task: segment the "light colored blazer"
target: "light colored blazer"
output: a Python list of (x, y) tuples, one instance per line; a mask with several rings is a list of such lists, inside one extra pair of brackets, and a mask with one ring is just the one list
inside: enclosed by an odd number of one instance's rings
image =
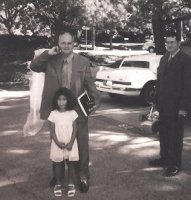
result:
[[(31, 62), (30, 66), (31, 70), (35, 71), (36, 72), (44, 72), (45, 74), (45, 80), (44, 85), (40, 110), (40, 115), (41, 119), (47, 119), (52, 109), (52, 102), (55, 92), (61, 87), (62, 71), (62, 67), (64, 59), (62, 53), (52, 56), (48, 55), (48, 51), (45, 51), (37, 57)], [(99, 104), (100, 100), (100, 96), (99, 93), (96, 88), (94, 82), (94, 80), (91, 74), (90, 65), (89, 59), (83, 56), (74, 53), (73, 60), (72, 72), (71, 83), (71, 90), (74, 97), (78, 97), (80, 95), (86, 90), (91, 98), (93, 98), (96, 104)], [(84, 117), (81, 111), (77, 108), (78, 113), (81, 118), (85, 118)]]

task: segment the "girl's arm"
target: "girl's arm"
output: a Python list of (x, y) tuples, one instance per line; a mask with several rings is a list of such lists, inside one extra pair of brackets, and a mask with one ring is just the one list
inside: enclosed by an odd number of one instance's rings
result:
[(49, 127), (50, 131), (51, 139), (53, 139), (57, 146), (62, 149), (65, 148), (65, 144), (62, 143), (58, 141), (58, 139), (55, 132), (55, 124), (49, 121)]
[(75, 140), (76, 136), (77, 129), (76, 128), (76, 121), (74, 121), (73, 124), (73, 130), (70, 142), (66, 145), (67, 150), (71, 150)]

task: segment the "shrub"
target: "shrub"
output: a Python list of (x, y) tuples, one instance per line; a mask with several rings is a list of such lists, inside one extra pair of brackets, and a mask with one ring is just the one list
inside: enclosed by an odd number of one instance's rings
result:
[(26, 36), (18, 35), (0, 35), (0, 56), (1, 62), (7, 63), (10, 62), (17, 60), (26, 61), (28, 61), (32, 59), (34, 55), (34, 50), (40, 48), (47, 48), (50, 44), (50, 39), (44, 36), (30, 36), (24, 35)]
[(27, 67), (27, 64), (20, 64), (16, 63), (14, 64), (5, 64), (1, 66), (0, 71), (0, 82), (20, 82), (24, 84), (28, 83), (28, 80), (25, 78), (26, 74), (29, 70)]

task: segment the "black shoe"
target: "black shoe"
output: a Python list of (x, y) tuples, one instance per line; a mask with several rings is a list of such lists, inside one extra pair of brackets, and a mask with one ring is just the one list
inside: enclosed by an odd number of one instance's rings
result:
[(155, 167), (163, 167), (167, 165), (167, 161), (161, 158), (157, 158), (159, 159), (154, 159), (150, 161), (149, 160), (149, 165)]
[(167, 177), (175, 176), (176, 175), (180, 172), (180, 168), (177, 166), (171, 166), (167, 168), (164, 175)]
[(89, 185), (87, 179), (84, 179), (80, 180), (79, 190), (83, 193), (87, 193), (89, 189)]

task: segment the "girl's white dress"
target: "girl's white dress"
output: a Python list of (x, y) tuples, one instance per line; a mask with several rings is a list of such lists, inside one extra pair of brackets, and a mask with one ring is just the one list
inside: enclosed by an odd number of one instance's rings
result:
[[(78, 116), (78, 114), (73, 110), (62, 112), (57, 111), (59, 110), (55, 110), (51, 112), (48, 118), (49, 121), (55, 124), (55, 133), (59, 141), (66, 144), (69, 143), (72, 135), (73, 129), (73, 123), (76, 119)], [(50, 159), (55, 162), (60, 162), (66, 159), (69, 159), (69, 161), (78, 161), (79, 159), (79, 155), (77, 142), (76, 138), (73, 145), (71, 152), (66, 149), (60, 149), (55, 143), (53, 139), (51, 142)]]

